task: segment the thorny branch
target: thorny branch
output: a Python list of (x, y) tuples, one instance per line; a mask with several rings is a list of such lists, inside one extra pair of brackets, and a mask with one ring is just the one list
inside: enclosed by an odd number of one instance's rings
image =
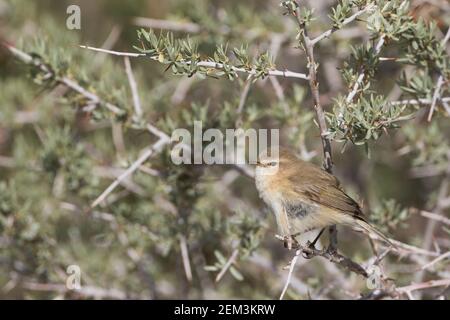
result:
[[(358, 91), (364, 80), (365, 74), (364, 66), (353, 86), (352, 91), (350, 91), (346, 98), (346, 102), (348, 103), (352, 101), (358, 92)], [(375, 47), (375, 55), (378, 56), (385, 42), (385, 35), (382, 35), (378, 41)]]
[(314, 106), (321, 135), (324, 155), (324, 163), (323, 163), (325, 170), (331, 173), (333, 162), (332, 164), (331, 144), (330, 140), (327, 136), (327, 127), (324, 110), (323, 109), (320, 101), (319, 88), (319, 83), (317, 77), (317, 72), (318, 64), (316, 64), (314, 54), (314, 44), (309, 37), (305, 24), (300, 18), (300, 7), (298, 4), (296, 11), (293, 13), (297, 21), (300, 32), (301, 41), (308, 58), (308, 65), (309, 71), (308, 76), (310, 88), (314, 102)]
[[(330, 138), (327, 135), (328, 130), (324, 111), (320, 102), (319, 85), (317, 77), (317, 71), (318, 65), (315, 61), (314, 50), (314, 44), (309, 37), (306, 26), (304, 21), (301, 20), (300, 6), (297, 3), (295, 11), (291, 13), (296, 19), (299, 29), (300, 42), (307, 56), (308, 60), (309, 73), (308, 76), (311, 93), (313, 98), (316, 117), (320, 131), (324, 157), (323, 164), (324, 168), (327, 172), (332, 173), (332, 168), (333, 164), (332, 159), (332, 151)], [(332, 226), (329, 228), (330, 236), (330, 240), (329, 251), (337, 251), (337, 230), (336, 226)]]
[[(336, 252), (331, 252), (326, 249), (319, 250), (314, 247), (310, 246), (303, 246), (298, 243), (293, 243), (293, 249), (297, 249), (298, 253), (302, 254), (304, 258), (309, 259), (318, 256), (322, 257), (342, 267), (343, 268), (355, 273), (362, 275), (363, 277), (367, 277), (368, 275), (365, 269), (361, 266), (355, 262), (348, 258)], [(284, 237), (278, 236), (275, 237), (279, 240), (284, 241)]]
[[(344, 26), (352, 22), (358, 18), (360, 16), (366, 13), (371, 11), (374, 7), (374, 5), (373, 4), (369, 4), (369, 5), (353, 14), (353, 15), (347, 18), (343, 21), (341, 25)], [(338, 28), (331, 28), (325, 32), (315, 38), (311, 40), (311, 44), (314, 45), (325, 38), (327, 38), (337, 31), (341, 29)]]
[[(236, 72), (241, 73), (245, 73), (251, 75), (256, 75), (257, 71), (253, 69), (249, 70), (232, 66), (225, 66), (224, 64), (211, 61), (200, 61), (195, 64), (199, 67), (209, 68), (221, 70), (225, 69), (227, 67)], [(86, 49), (94, 51), (106, 53), (119, 56), (138, 57), (146, 57), (156, 61), (159, 59), (153, 57), (149, 57), (148, 55), (140, 53), (122, 52), (109, 50), (88, 46), (80, 45), (80, 48)], [(287, 78), (296, 78), (301, 79), (308, 80), (308, 76), (302, 73), (293, 72), (288, 70), (280, 71), (282, 70), (269, 70), (268, 73), (269, 76), (275, 76)], [(184, 61), (185, 64), (188, 65), (192, 62), (189, 61)]]
[(20, 60), (26, 64), (33, 65), (41, 70), (45, 75), (45, 79), (53, 79), (57, 82), (66, 86), (72, 90), (79, 93), (89, 100), (87, 104), (88, 107), (97, 107), (99, 104), (105, 107), (113, 113), (119, 115), (123, 113), (123, 110), (112, 104), (108, 102), (103, 101), (96, 95), (92, 92), (84, 88), (77, 83), (73, 80), (66, 77), (59, 77), (46, 65), (41, 61), (34, 58), (30, 55), (5, 42), (2, 42), (2, 45), (13, 55)]
[[(446, 80), (443, 74), (440, 74), (436, 83), (436, 87), (434, 93), (433, 92), (432, 102), (429, 111), (427, 121), (431, 121), (438, 100), (441, 100), (441, 90), (442, 86)], [(445, 47), (449, 38), (450, 38), (450, 26), (447, 31), (446, 35), (442, 41), (442, 46)]]

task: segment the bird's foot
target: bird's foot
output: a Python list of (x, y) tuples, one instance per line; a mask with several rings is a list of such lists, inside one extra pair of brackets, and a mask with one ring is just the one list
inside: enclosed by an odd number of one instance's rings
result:
[(314, 255), (314, 251), (316, 250), (315, 246), (315, 242), (313, 242), (307, 241), (306, 245), (305, 250), (302, 251), (302, 256), (306, 259), (311, 259)]
[(315, 242), (311, 242), (308, 240), (306, 244), (306, 246), (308, 249), (312, 249), (312, 250), (316, 249), (315, 246)]
[(284, 236), (283, 243), (284, 241), (284, 247), (288, 249), (288, 250), (292, 250), (293, 248), (297, 248), (299, 247), (299, 243), (297, 241), (294, 236), (288, 235), (290, 236)]
[(328, 254), (332, 255), (336, 255), (338, 251), (337, 252), (337, 248), (336, 248), (330, 244), (327, 248), (326, 251)]

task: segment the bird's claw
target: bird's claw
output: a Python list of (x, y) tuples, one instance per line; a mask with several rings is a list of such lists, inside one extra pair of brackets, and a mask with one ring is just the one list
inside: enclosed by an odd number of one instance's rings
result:
[(284, 236), (284, 241), (283, 239), (284, 245), (284, 247), (288, 249), (288, 250), (292, 250), (293, 247), (298, 248), (298, 243), (296, 239), (292, 236)]
[(337, 253), (337, 249), (330, 245), (327, 249), (326, 252), (331, 255), (336, 255)]
[(315, 244), (314, 242), (310, 242), (309, 239), (306, 244), (307, 248), (310, 249), (315, 249)]
[(313, 257), (313, 252), (311, 251), (315, 250), (315, 244), (309, 241), (307, 241), (306, 245), (306, 249), (309, 249), (309, 251), (305, 250), (302, 251), (302, 255), (305, 259), (309, 259)]

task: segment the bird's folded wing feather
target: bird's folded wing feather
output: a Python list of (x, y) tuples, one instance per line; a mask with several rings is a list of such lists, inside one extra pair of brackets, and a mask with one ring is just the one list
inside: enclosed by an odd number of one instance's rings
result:
[[(344, 192), (339, 185), (337, 178), (323, 170), (318, 169), (310, 175), (301, 176), (302, 184), (293, 183), (295, 191), (303, 197), (309, 199), (317, 204), (362, 218), (363, 214), (359, 205), (359, 204)], [(296, 179), (296, 177), (292, 177), (291, 179)]]

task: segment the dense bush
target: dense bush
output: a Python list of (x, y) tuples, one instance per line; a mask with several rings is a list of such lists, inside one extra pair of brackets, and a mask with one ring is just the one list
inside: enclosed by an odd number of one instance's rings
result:
[[(44, 1), (0, 0), (0, 264), (0, 296), (4, 298), (255, 298), (276, 299), (288, 283), (285, 299), (397, 298), (445, 298), (449, 296), (449, 262), (450, 89), (450, 4), (446, 1), (371, 1), (367, 0), (315, 1), (236, 1), (205, 0), (137, 1), (76, 1), (81, 9), (81, 30), (66, 29), (68, 1)], [(327, 254), (311, 259), (300, 258), (287, 283), (288, 270), (282, 269), (294, 256), (274, 237), (277, 231), (272, 214), (257, 196), (250, 166), (216, 165), (174, 165), (170, 158), (171, 134), (175, 128), (193, 129), (194, 121), (202, 121), (204, 128), (280, 128), (282, 144), (294, 149), (301, 158), (323, 165), (339, 177), (345, 189), (361, 203), (370, 220), (398, 243), (393, 251), (343, 227), (338, 227), (338, 251), (365, 269), (378, 289), (367, 285), (366, 278)], [(67, 269), (71, 264), (81, 267), (81, 290), (71, 290), (66, 287)], [(315, 232), (301, 238), (312, 240)]]

